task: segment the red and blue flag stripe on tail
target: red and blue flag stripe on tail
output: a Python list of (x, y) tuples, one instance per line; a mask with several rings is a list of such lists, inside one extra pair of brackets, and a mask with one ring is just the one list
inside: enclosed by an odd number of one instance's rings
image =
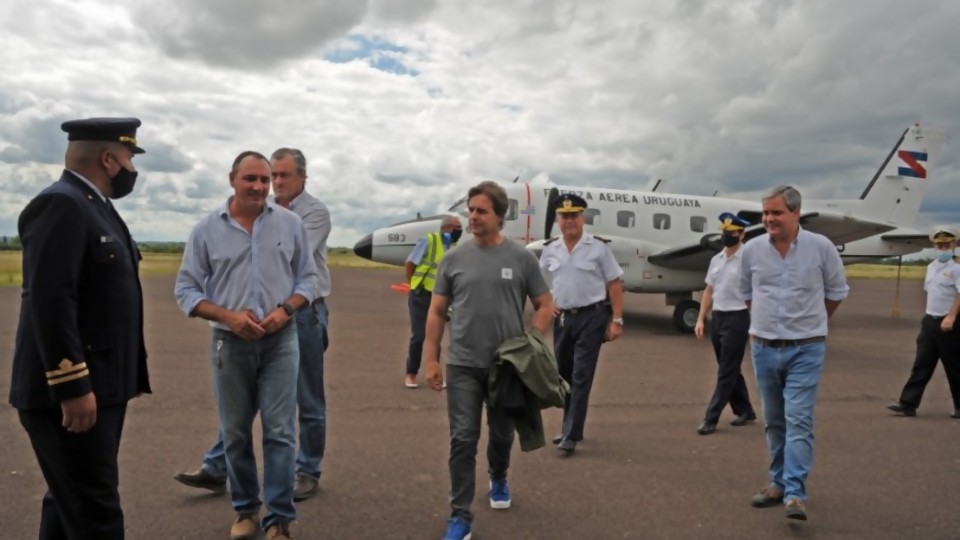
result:
[(898, 169), (898, 175), (907, 177), (926, 178), (927, 174), (926, 169), (922, 163), (926, 162), (929, 155), (925, 152), (902, 150), (898, 150), (898, 156), (901, 161), (901, 165)]

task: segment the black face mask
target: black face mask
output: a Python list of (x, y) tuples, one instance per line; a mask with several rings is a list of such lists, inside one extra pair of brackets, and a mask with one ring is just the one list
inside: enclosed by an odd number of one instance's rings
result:
[(111, 156), (120, 166), (119, 171), (110, 178), (111, 189), (112, 193), (109, 198), (116, 199), (123, 198), (131, 193), (135, 185), (138, 174), (138, 172), (129, 170), (121, 164), (115, 157)]
[(723, 245), (727, 247), (732, 247), (738, 244), (740, 240), (739, 236), (724, 234), (721, 235)]
[(450, 234), (452, 243), (457, 243), (460, 238), (462, 235), (462, 229), (458, 228), (459, 229), (454, 229)]

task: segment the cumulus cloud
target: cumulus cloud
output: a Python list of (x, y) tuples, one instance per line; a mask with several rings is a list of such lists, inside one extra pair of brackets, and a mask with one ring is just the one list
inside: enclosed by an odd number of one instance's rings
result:
[[(266, 154), (283, 145), (301, 148), (308, 157), (308, 189), (327, 203), (335, 221), (331, 244), (348, 245), (379, 225), (445, 209), (478, 180), (548, 180), (563, 184), (642, 189), (650, 179), (664, 178), (668, 191), (707, 195), (715, 192), (754, 198), (772, 184), (793, 183), (808, 197), (857, 198), (903, 129), (917, 121), (952, 135), (933, 170), (919, 220), (922, 226), (947, 219), (960, 205), (960, 158), (954, 141), (960, 130), (960, 41), (953, 39), (960, 3), (932, 1), (854, 3), (755, 0), (638, 2), (615, 0), (592, 2), (383, 0), (261, 3), (254, 0), (115, 4), (97, 0), (66, 4), (37, 0), (25, 6), (0, 5), (0, 50), (5, 51), (5, 69), (0, 74), (0, 178), (43, 170), (55, 175), (66, 143), (58, 123), (75, 117), (122, 115), (144, 120), (137, 137), (148, 153), (136, 159), (145, 183), (121, 202), (139, 239), (184, 240), (192, 224), (231, 193), (226, 177), (234, 155), (251, 148)], [(7, 204), (24, 204), (39, 183), (21, 180)]]

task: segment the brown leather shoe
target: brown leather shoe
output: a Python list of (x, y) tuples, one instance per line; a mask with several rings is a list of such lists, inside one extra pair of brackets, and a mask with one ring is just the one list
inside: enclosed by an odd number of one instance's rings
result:
[(800, 520), (804, 521), (807, 520), (807, 516), (804, 503), (797, 499), (790, 499), (785, 506), (785, 516), (790, 519)]
[(315, 495), (318, 489), (318, 479), (304, 473), (297, 473), (295, 481), (293, 496), (294, 501), (301, 501), (310, 498)]
[(258, 513), (238, 513), (236, 520), (231, 527), (230, 536), (231, 540), (254, 540), (260, 531)]
[(772, 487), (769, 486), (762, 489), (755, 495), (751, 498), (751, 506), (758, 508), (765, 508), (780, 504), (783, 500), (783, 492)]
[(289, 522), (279, 521), (268, 527), (266, 535), (267, 540), (292, 540), (292, 536), (289, 530)]
[(174, 478), (179, 482), (187, 486), (197, 488), (207, 489), (216, 493), (224, 493), (226, 490), (226, 478), (217, 477), (211, 474), (201, 467), (200, 469), (192, 472), (181, 472), (176, 474)]

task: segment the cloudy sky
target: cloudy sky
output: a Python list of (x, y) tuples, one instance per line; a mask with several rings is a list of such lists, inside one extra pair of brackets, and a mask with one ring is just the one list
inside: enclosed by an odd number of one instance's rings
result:
[(480, 179), (550, 181), (561, 184), (640, 189), (652, 178), (665, 178), (668, 192), (754, 197), (772, 184), (793, 183), (808, 197), (857, 198), (903, 129), (915, 122), (947, 132), (947, 144), (934, 168), (919, 223), (960, 222), (960, 41), (957, 37), (960, 2), (933, 0), (804, 0), (596, 0), (592, 2), (533, 0), (149, 0), (12, 0), (0, 4), (0, 215), (0, 234), (16, 234), (16, 217), (29, 198), (59, 176), (66, 142), (58, 126), (66, 119), (94, 116), (138, 116), (144, 123), (137, 136), (148, 153), (136, 159), (141, 179), (134, 193), (117, 204), (137, 240), (184, 240), (193, 224), (230, 195), (227, 173), (234, 155), (249, 148), (268, 153), (280, 146), (299, 146), (308, 157), (308, 190), (328, 204), (335, 224), (330, 245), (349, 246), (377, 226), (445, 209)]

